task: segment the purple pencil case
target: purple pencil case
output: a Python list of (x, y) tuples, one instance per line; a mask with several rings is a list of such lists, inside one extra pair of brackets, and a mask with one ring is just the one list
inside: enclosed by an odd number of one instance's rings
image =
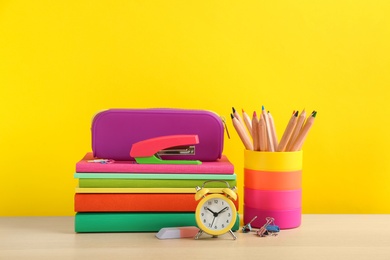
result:
[[(94, 157), (124, 161), (135, 160), (130, 155), (131, 148), (134, 143), (148, 139), (162, 136), (173, 135), (198, 135), (199, 139), (199, 143), (195, 145), (195, 154), (187, 155), (171, 155), (167, 158), (174, 160), (189, 160), (214, 161), (221, 158), (224, 141), (224, 130), (222, 119), (214, 112), (203, 110), (193, 110), (166, 108), (152, 109), (111, 109), (100, 112), (94, 116), (91, 129), (92, 135), (92, 148)], [(165, 156), (161, 156), (163, 160)]]

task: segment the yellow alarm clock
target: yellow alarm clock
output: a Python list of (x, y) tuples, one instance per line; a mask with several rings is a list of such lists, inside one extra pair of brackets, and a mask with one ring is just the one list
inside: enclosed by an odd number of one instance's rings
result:
[[(229, 182), (218, 180), (210, 180), (203, 183), (202, 187), (197, 186), (196, 188), (195, 201), (201, 200), (200, 201), (197, 206), (195, 213), (196, 222), (200, 230), (195, 237), (196, 240), (204, 233), (211, 234), (214, 238), (228, 232), (236, 239), (236, 237), (231, 229), (235, 224), (237, 216), (237, 211), (232, 199), (237, 200), (236, 187), (230, 188)], [(227, 188), (222, 189), (222, 194), (214, 194), (206, 195), (209, 193), (209, 189), (203, 187), (210, 182), (226, 182)]]

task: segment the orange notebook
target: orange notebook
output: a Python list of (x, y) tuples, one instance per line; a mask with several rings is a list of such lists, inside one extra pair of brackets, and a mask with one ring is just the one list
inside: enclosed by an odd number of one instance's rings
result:
[[(146, 193), (119, 193), (115, 194), (107, 193), (103, 193), (99, 194), (95, 193), (75, 193), (74, 208), (75, 212), (140, 212), (144, 211), (149, 212), (194, 212), (198, 203), (194, 198), (194, 194), (166, 193), (144, 194)], [(237, 209), (239, 204), (237, 199), (234, 203)]]

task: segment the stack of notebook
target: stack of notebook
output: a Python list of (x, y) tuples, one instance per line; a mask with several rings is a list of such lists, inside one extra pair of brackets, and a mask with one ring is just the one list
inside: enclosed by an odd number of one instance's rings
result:
[[(213, 193), (221, 193), (222, 189), (226, 187), (226, 181), (231, 187), (236, 186), (236, 176), (233, 165), (226, 156), (216, 161), (203, 163), (199, 165), (139, 164), (133, 161), (122, 161), (104, 162), (94, 161), (92, 153), (87, 153), (83, 159), (76, 164), (76, 172), (74, 177), (78, 179), (79, 184), (76, 190), (74, 207), (76, 212), (75, 219), (75, 232), (156, 232), (165, 227), (196, 226), (195, 211), (198, 202), (194, 200), (195, 186), (202, 186), (205, 181), (212, 180), (220, 180), (224, 182), (210, 182), (205, 186)], [(237, 230), (239, 226), (239, 216), (232, 230)], [(234, 203), (238, 210), (238, 198)]]

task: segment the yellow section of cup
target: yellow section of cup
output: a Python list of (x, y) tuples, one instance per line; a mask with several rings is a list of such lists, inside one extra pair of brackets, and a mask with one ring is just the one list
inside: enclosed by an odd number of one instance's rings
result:
[(247, 150), (244, 150), (244, 168), (259, 171), (296, 171), (302, 169), (302, 151), (288, 152), (263, 152)]

